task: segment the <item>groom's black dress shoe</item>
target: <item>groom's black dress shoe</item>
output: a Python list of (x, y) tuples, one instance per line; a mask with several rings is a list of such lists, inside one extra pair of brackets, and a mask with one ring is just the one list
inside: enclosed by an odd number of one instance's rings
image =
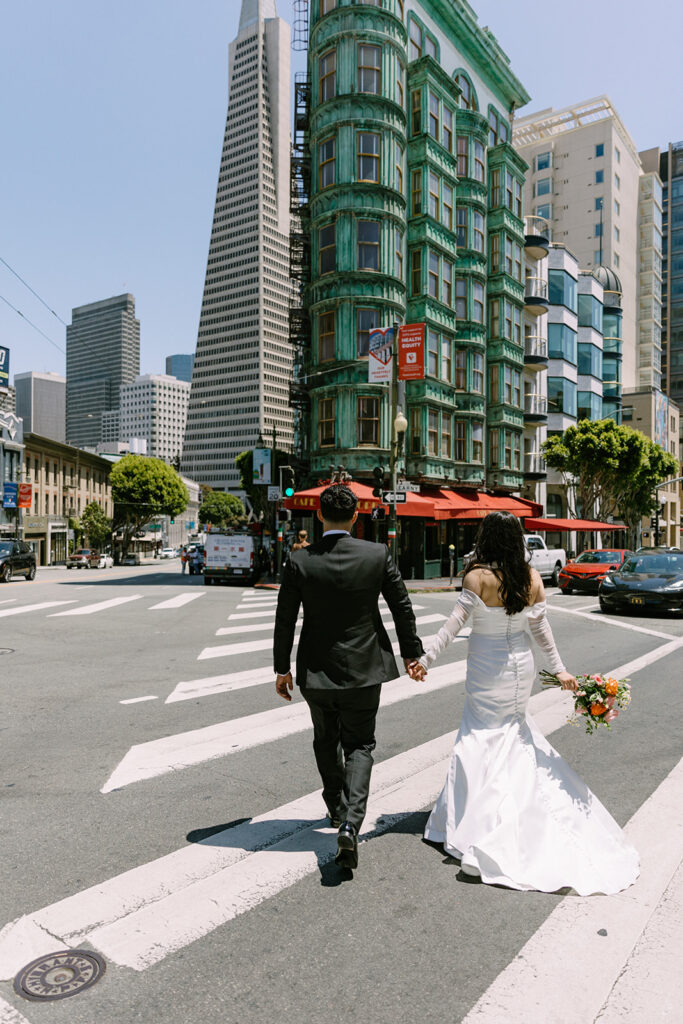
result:
[(358, 855), (357, 832), (354, 826), (347, 822), (344, 822), (339, 829), (337, 842), (338, 844), (338, 850), (335, 859), (335, 863), (340, 866), (352, 869), (356, 869), (358, 865)]
[(329, 823), (329, 827), (338, 829), (342, 823), (341, 818), (336, 814), (332, 814), (329, 810), (327, 816)]

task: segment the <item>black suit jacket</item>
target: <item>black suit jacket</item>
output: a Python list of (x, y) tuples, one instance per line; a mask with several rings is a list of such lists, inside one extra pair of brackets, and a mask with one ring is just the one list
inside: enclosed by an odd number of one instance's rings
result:
[(380, 616), (377, 600), (382, 593), (395, 621), (402, 658), (418, 658), (424, 651), (416, 632), (415, 619), (408, 592), (386, 546), (357, 539), (345, 534), (332, 534), (305, 548), (291, 553), (283, 572), (277, 607), (274, 637), (274, 666), (276, 672), (285, 673), (290, 670), (290, 658), (299, 608), (303, 604), (304, 617), (296, 661), (296, 681), (299, 686), (322, 689), (349, 688), (375, 685), (400, 676), (389, 638)]

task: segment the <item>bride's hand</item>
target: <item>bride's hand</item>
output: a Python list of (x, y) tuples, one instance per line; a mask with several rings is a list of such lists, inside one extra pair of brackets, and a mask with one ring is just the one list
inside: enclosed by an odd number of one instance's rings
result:
[(566, 690), (576, 691), (578, 687), (576, 677), (566, 671), (556, 673), (556, 677), (561, 685), (561, 689)]
[(415, 681), (422, 681), (426, 678), (427, 670), (416, 660), (406, 660), (405, 663), (406, 670), (411, 679)]

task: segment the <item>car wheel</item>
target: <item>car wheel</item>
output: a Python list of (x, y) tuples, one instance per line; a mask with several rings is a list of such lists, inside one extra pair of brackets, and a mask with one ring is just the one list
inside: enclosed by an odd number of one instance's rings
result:
[(26, 575), (26, 579), (30, 581), (34, 580), (36, 576), (36, 566), (32, 565)]
[(9, 583), (11, 579), (12, 575), (12, 570), (9, 564), (5, 563), (0, 571), (0, 578), (2, 582)]
[(568, 585), (563, 588), (561, 588), (564, 594), (570, 595), (574, 593), (573, 587), (569, 585)]
[(560, 563), (557, 563), (550, 578), (550, 586), (558, 586), (559, 578), (559, 574), (561, 567)]
[(599, 597), (599, 604), (601, 611), (607, 614), (612, 614), (614, 611), (605, 601), (602, 597)]

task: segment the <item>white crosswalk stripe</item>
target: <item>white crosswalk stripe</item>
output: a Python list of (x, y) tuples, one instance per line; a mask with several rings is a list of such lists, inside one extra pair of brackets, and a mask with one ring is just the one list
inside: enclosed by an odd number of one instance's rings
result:
[[(26, 961), (52, 949), (56, 938), (71, 946), (87, 941), (116, 964), (141, 971), (271, 897), (317, 869), (335, 854), (334, 834), (322, 827), (320, 790), (203, 841), (129, 871), (7, 925), (0, 933), (0, 979), (10, 979)], [(451, 732), (376, 764), (363, 837), (384, 832), (398, 820), (431, 804), (442, 786), (455, 733)], [(547, 734), (566, 720), (570, 699), (560, 690), (540, 692), (529, 704), (541, 729)], [(443, 666), (452, 673), (464, 666)]]
[[(242, 625), (219, 628), (216, 632), (216, 636), (231, 635), (239, 635), (245, 632), (252, 632), (268, 630), (272, 630), (274, 626), (274, 620), (258, 624)], [(416, 618), (416, 624), (421, 625), (445, 620), (447, 616), (435, 612), (434, 614)], [(389, 612), (382, 614), (382, 618), (387, 629), (395, 629), (395, 625)], [(304, 619), (301, 614), (297, 621), (300, 622)]]
[[(311, 728), (310, 715), (306, 703), (298, 701), (291, 704), (194, 730), (132, 746), (100, 791), (105, 794), (139, 781), (152, 778), (274, 741)], [(405, 675), (383, 686), (381, 704), (386, 706), (464, 682), (464, 661), (433, 669), (424, 682), (418, 684)], [(269, 669), (263, 669), (263, 676), (272, 680), (272, 674)]]
[(115, 598), (89, 605), (68, 610), (64, 612), (54, 613), (48, 617), (73, 616), (87, 615), (97, 613), (124, 604), (141, 599), (143, 595), (132, 595), (123, 597)]
[[(239, 613), (234, 613), (228, 616), (228, 621), (239, 619), (258, 618), (272, 617), (271, 618), (274, 625), (274, 609), (270, 609), (268, 610), (263, 610)], [(422, 610), (426, 606), (414, 603), (412, 605), (413, 611)]]
[(204, 596), (204, 592), (190, 594), (181, 594), (151, 606), (149, 610), (156, 610), (178, 608), (183, 606)]
[(3, 605), (13, 603), (18, 599), (15, 598), (8, 598), (10, 599), (6, 599), (0, 600), (0, 605)]
[(12, 616), (59, 606), (76, 603), (75, 599), (73, 600), (62, 600), (43, 602), (27, 605), (20, 606), (15, 608), (0, 610), (0, 617)]

